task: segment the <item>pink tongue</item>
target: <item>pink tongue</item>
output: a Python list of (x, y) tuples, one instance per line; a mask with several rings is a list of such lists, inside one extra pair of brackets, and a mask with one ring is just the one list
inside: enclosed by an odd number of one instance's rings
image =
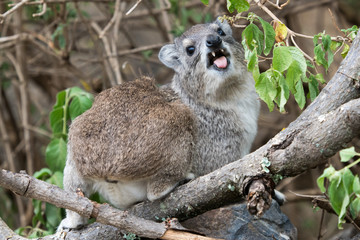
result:
[(214, 61), (214, 64), (219, 68), (226, 68), (227, 66), (227, 60), (225, 56), (223, 56), (219, 58)]

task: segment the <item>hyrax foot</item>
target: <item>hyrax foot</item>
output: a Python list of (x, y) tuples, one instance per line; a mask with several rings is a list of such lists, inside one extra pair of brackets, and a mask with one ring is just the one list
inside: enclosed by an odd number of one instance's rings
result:
[(169, 193), (178, 185), (180, 181), (166, 181), (166, 179), (162, 179), (158, 181), (149, 182), (147, 188), (147, 197), (150, 201), (154, 201), (161, 198), (165, 196)]
[(79, 229), (83, 227), (87, 222), (89, 220), (85, 217), (82, 217), (82, 216), (76, 213), (69, 210), (67, 210), (66, 213), (67, 217), (61, 221), (60, 225), (58, 226), (57, 231), (58, 232), (64, 231), (72, 229)]

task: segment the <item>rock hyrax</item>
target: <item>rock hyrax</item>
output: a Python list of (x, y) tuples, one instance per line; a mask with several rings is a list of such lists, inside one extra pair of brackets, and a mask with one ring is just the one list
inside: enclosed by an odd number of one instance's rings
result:
[[(206, 174), (228, 163), (239, 159), (248, 153), (257, 131), (257, 121), (259, 109), (259, 103), (252, 76), (247, 70), (242, 47), (232, 36), (231, 26), (218, 20), (212, 23), (193, 26), (174, 42), (161, 48), (159, 55), (160, 60), (176, 72), (171, 83), (158, 89), (152, 79), (146, 77), (105, 90), (97, 96), (91, 109), (75, 119), (70, 127), (67, 160), (64, 172), (64, 189), (73, 192), (80, 187), (87, 197), (96, 190), (114, 206), (124, 209), (139, 201), (159, 199), (169, 193), (181, 181)], [(67, 209), (67, 216), (58, 228), (75, 228), (85, 223), (87, 219)]]

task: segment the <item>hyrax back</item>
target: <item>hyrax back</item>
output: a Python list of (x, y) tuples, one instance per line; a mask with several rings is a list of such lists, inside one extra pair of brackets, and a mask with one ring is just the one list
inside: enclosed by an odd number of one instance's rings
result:
[[(188, 30), (172, 44), (164, 46), (159, 53), (160, 60), (167, 66), (175, 70), (175, 74), (171, 84), (158, 90), (150, 79), (145, 78), (108, 89), (97, 96), (91, 109), (79, 117), (72, 123), (69, 133), (68, 156), (64, 174), (64, 189), (74, 191), (79, 187), (88, 195), (97, 190), (111, 203), (120, 208), (126, 208), (134, 203), (148, 199), (155, 200), (170, 192), (181, 181), (194, 175), (203, 175), (240, 158), (248, 153), (256, 133), (259, 104), (252, 76), (247, 72), (242, 47), (234, 39), (229, 25), (216, 20), (214, 23), (197, 25)], [(63, 220), (59, 228), (75, 228), (87, 220), (72, 211), (67, 211), (67, 218)]]
[(193, 141), (193, 120), (189, 108), (177, 102), (168, 102), (158, 90), (151, 79), (144, 78), (133, 82), (122, 84), (104, 91), (97, 96), (91, 109), (75, 119), (71, 126), (69, 136), (69, 143), (72, 149), (72, 158), (83, 177), (103, 179), (114, 181), (127, 181), (150, 178), (154, 180), (163, 178), (170, 179), (175, 182), (183, 179), (190, 170)]

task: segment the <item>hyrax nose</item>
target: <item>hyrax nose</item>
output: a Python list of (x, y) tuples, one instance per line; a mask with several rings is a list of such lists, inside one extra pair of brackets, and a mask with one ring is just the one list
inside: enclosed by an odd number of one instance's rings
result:
[(219, 36), (213, 35), (208, 35), (206, 41), (206, 46), (210, 48), (216, 48), (220, 47), (220, 46), (222, 42), (221, 38)]

